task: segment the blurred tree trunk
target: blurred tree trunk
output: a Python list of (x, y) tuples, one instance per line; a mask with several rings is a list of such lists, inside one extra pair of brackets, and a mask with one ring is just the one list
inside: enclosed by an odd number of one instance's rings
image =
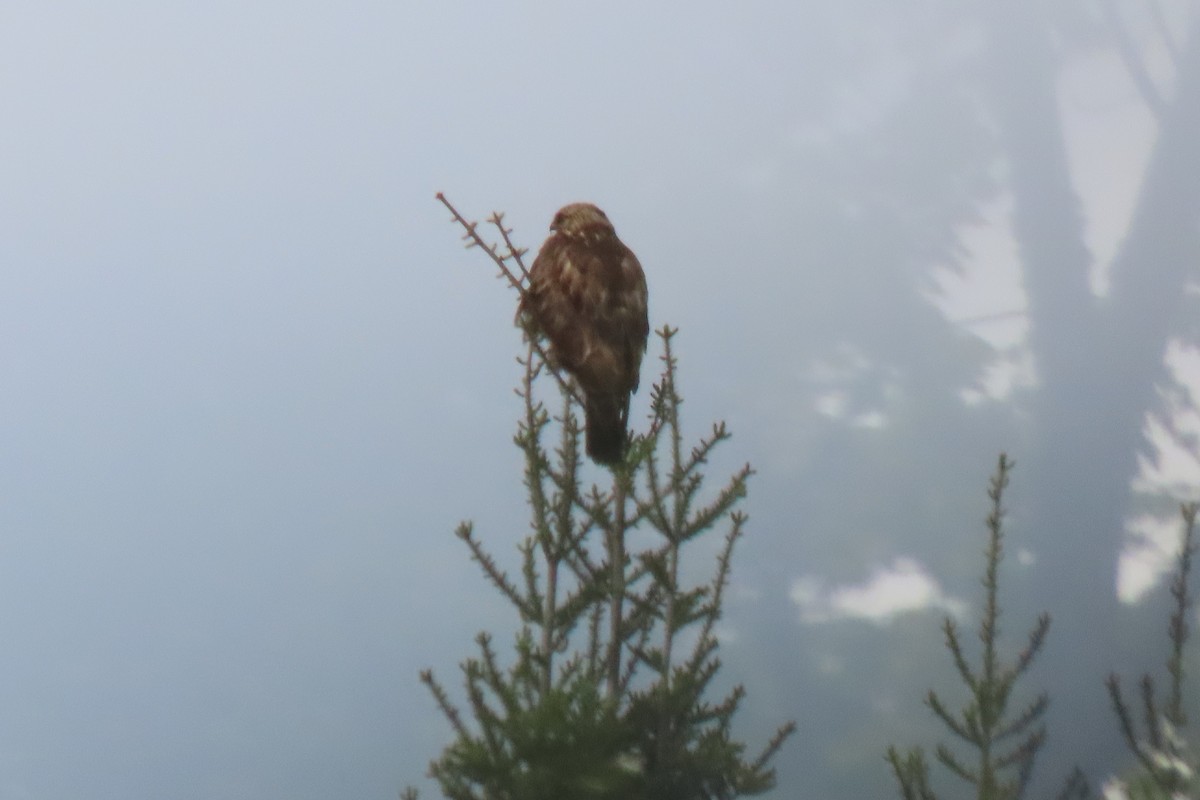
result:
[[(1200, 51), (1193, 42), (1183, 57), (1176, 83), (1176, 102), (1166, 108), (1130, 229), (1116, 260), (1109, 299), (1095, 299), (1087, 282), (1092, 260), (1084, 242), (1082, 216), (1070, 176), (1056, 90), (1058, 66), (1039, 0), (993, 6), (990, 93), (1007, 154), (1014, 202), (1013, 221), (1029, 297), (1030, 337), (1040, 384), (1032, 410), (1032, 437), (1024, 463), (1030, 513), (1024, 525), (1037, 552), (1038, 603), (1053, 610), (1054, 626), (1046, 652), (1046, 685), (1052, 697), (1050, 763), (1076, 761), (1094, 780), (1112, 772), (1123, 753), (1115, 723), (1109, 719), (1103, 680), (1107, 672), (1131, 666), (1118, 663), (1116, 569), (1144, 415), (1164, 374), (1162, 354), (1178, 312), (1185, 277), (1196, 265), (1200, 191), (1197, 184), (1196, 142), (1200, 141)], [(1023, 620), (1031, 609), (1014, 607)]]

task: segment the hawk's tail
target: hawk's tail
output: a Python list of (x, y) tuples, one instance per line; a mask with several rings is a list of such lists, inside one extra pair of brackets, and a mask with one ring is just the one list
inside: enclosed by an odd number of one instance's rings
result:
[(586, 399), (586, 452), (598, 464), (612, 465), (620, 463), (625, 455), (627, 402), (622, 396), (606, 394), (597, 396), (589, 395)]

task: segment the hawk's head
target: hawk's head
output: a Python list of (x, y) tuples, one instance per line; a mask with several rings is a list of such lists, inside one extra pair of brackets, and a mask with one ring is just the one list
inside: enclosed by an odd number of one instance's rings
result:
[(577, 238), (594, 241), (608, 236), (615, 236), (615, 229), (603, 211), (592, 203), (572, 203), (561, 208), (554, 217), (550, 229), (568, 237)]

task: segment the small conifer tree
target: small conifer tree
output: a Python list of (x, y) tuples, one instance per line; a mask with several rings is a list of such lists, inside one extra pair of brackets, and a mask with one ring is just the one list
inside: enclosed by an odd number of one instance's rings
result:
[(1140, 682), (1140, 703), (1146, 737), (1138, 738), (1132, 712), (1122, 690), (1119, 677), (1112, 673), (1105, 682), (1126, 745), (1137, 760), (1139, 769), (1126, 780), (1112, 786), (1107, 796), (1128, 798), (1132, 800), (1197, 800), (1200, 796), (1200, 760), (1183, 735), (1188, 720), (1184, 707), (1184, 650), (1189, 634), (1188, 620), (1193, 606), (1193, 598), (1189, 591), (1189, 580), (1193, 557), (1197, 548), (1193, 534), (1199, 505), (1191, 503), (1180, 506), (1183, 525), (1180, 549), (1175, 561), (1176, 567), (1169, 590), (1175, 603), (1168, 626), (1170, 653), (1166, 664), (1169, 680), (1168, 696), (1163, 704), (1157, 699), (1153, 678), (1145, 673)]
[[(1048, 614), (1042, 614), (1028, 636), (1027, 645), (1007, 664), (998, 653), (999, 586), (998, 573), (1003, 554), (1003, 495), (1014, 464), (1002, 453), (987, 492), (992, 504), (987, 518), (988, 540), (984, 578), (984, 606), (977, 634), (983, 647), (979, 665), (971, 666), (964, 651), (958, 626), (949, 615), (943, 622), (945, 642), (961, 679), (968, 689), (969, 699), (960, 712), (954, 714), (939, 695), (931, 689), (925, 701), (938, 719), (974, 753), (968, 760), (942, 744), (935, 751), (938, 763), (973, 787), (977, 800), (1018, 800), (1024, 796), (1037, 753), (1044, 741), (1045, 729), (1042, 719), (1049, 702), (1044, 692), (1015, 713), (1011, 710), (1014, 687), (1030, 666), (1043, 645), (1051, 622)], [(937, 800), (930, 785), (929, 766), (922, 749), (916, 747), (903, 755), (893, 746), (886, 752), (904, 800)], [(1063, 800), (1085, 797), (1088, 790), (1081, 774), (1074, 773), (1058, 797)]]
[[(729, 437), (722, 423), (692, 448), (684, 447), (673, 340), (675, 329), (660, 328), (662, 373), (652, 390), (649, 430), (634, 436), (625, 461), (611, 470), (611, 487), (584, 486), (578, 399), (574, 386), (551, 368), (540, 343), (533, 338), (520, 362), (523, 414), (514, 440), (525, 456), (524, 483), (530, 510), (529, 533), (520, 545), (520, 576), (509, 575), (485, 549), (468, 521), (456, 530), (494, 589), (513, 607), (520, 626), (510, 655), (502, 655), (488, 633), (478, 635), (479, 654), (462, 662), (466, 706), (457, 705), (431, 670), (420, 675), (453, 730), (454, 740), (429, 767), (444, 794), (454, 800), (537, 800), (623, 798), (686, 800), (759, 794), (774, 785), (774, 770), (768, 765), (795, 726), (781, 726), (758, 755), (748, 759), (745, 745), (733, 736), (730, 723), (745, 693), (740, 685), (717, 701), (709, 700), (711, 684), (720, 667), (715, 626), (720, 618), (734, 547), (744, 532), (746, 517), (738, 508), (752, 470), (746, 465), (705, 500), (703, 468), (712, 449)], [(499, 213), (490, 218), (503, 244), (485, 244), (476, 227), (438, 195), (465, 232), (466, 245), (482, 247), (519, 292), (527, 273)], [(692, 544), (715, 529), (725, 529), (712, 577), (698, 585), (689, 585), (683, 559)], [(542, 397), (548, 384), (557, 389), (557, 413), (552, 415)]]

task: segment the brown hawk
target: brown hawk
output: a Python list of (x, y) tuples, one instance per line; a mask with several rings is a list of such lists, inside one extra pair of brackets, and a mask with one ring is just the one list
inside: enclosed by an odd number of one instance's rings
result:
[(574, 377), (585, 397), (587, 454), (597, 463), (612, 465), (624, 458), (630, 395), (638, 389), (641, 360), (646, 349), (649, 330), (646, 283), (642, 268), (633, 252), (618, 239), (615, 229), (603, 211), (590, 203), (573, 203), (558, 210), (550, 227), (551, 232), (530, 269), (528, 286), (521, 299), (518, 316), (533, 335), (542, 334), (549, 342), (549, 359)]

